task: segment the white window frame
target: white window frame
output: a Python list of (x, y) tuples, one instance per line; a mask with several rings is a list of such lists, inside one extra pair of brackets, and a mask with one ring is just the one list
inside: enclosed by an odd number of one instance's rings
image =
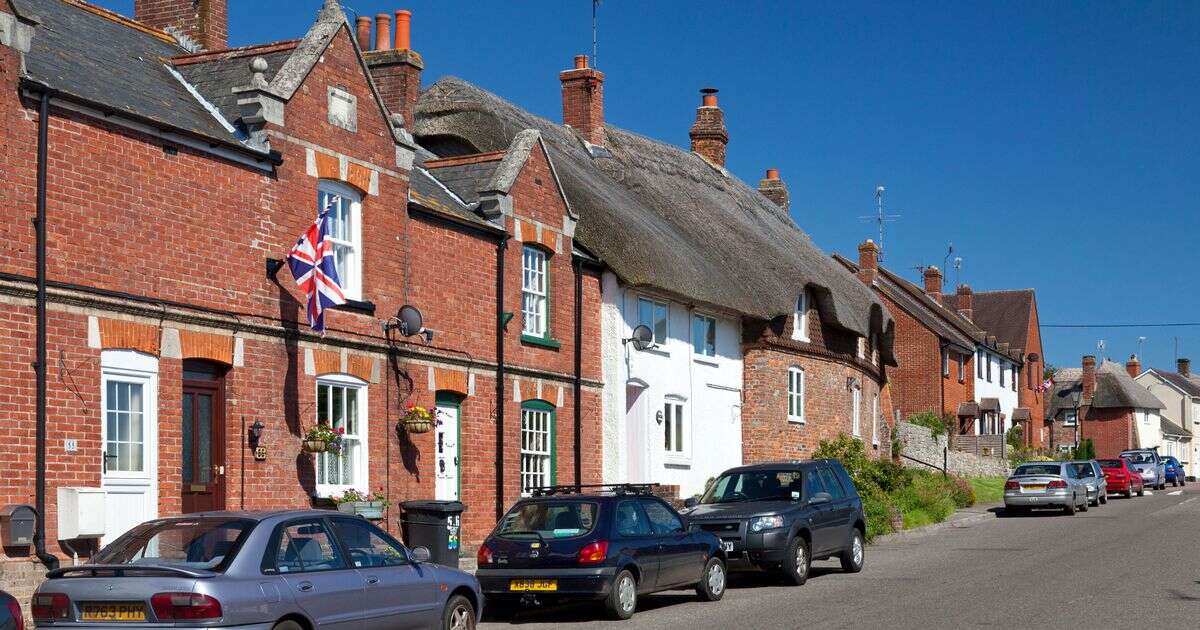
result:
[(872, 445), (878, 447), (880, 443), (879, 438), (879, 393), (874, 393), (872, 401)]
[[(350, 300), (362, 300), (363, 272), (362, 209), (362, 194), (345, 184), (328, 180), (321, 180), (318, 185), (317, 210), (318, 214), (327, 206), (329, 196), (335, 197), (337, 201), (331, 214), (335, 215), (327, 219), (326, 236), (334, 245), (336, 261), (337, 252), (347, 252), (347, 258), (344, 265), (338, 269), (340, 287), (344, 296)], [(336, 213), (342, 210), (346, 203), (350, 204), (345, 215), (351, 224), (347, 234), (338, 230)]]
[(1077, 413), (1074, 409), (1069, 409), (1064, 411), (1063, 426), (1066, 427), (1072, 427), (1077, 426)]
[(539, 338), (549, 338), (549, 254), (543, 249), (526, 244), (522, 251), (522, 314), (523, 318), (522, 335)]
[[(120, 479), (141, 480), (150, 480), (150, 491), (154, 498), (153, 505), (157, 507), (157, 462), (158, 446), (157, 442), (158, 410), (158, 361), (156, 357), (131, 350), (104, 350), (101, 355), (100, 409), (101, 457), (107, 452), (107, 442), (108, 382), (137, 384), (142, 386), (143, 418), (142, 453), (143, 471), (125, 471), (109, 470), (103, 473), (106, 480)], [(100, 467), (104, 471), (104, 461)]]
[(799, 295), (797, 299), (797, 304), (793, 319), (792, 339), (800, 341), (807, 342), (811, 342), (808, 330), (809, 321), (808, 314), (808, 302), (807, 291), (803, 290)]
[(856, 384), (852, 386), (852, 409), (851, 426), (853, 436), (861, 439), (861, 430), (862, 390), (860, 385)]
[[(693, 355), (696, 357), (701, 357), (708, 360), (715, 360), (717, 353), (717, 344), (718, 322), (717, 318), (713, 316), (698, 312), (692, 312), (690, 332)], [(702, 320), (711, 323), (713, 334), (713, 352), (711, 355), (702, 350), (698, 350), (695, 329), (697, 320)]]
[[(662, 407), (663, 421), (661, 436), (665, 439), (662, 443), (665, 461), (669, 463), (690, 463), (692, 454), (692, 430), (691, 415), (687, 407), (687, 400), (681, 396), (673, 395), (664, 396)], [(669, 425), (672, 427), (670, 435), (673, 443), (669, 449), (665, 442)]]
[(957, 379), (959, 383), (965, 383), (965, 367), (967, 359), (967, 355), (963, 354), (958, 354), (957, 375)]
[(802, 424), (806, 423), (805, 413), (806, 374), (802, 367), (789, 367), (788, 374), (788, 387), (787, 391), (788, 401), (788, 422)]
[(950, 373), (950, 352), (948, 348), (943, 348), (941, 357), (942, 361), (942, 373), (943, 377), (949, 377)]
[[(636, 303), (637, 314), (636, 317), (639, 325), (643, 324), (648, 326), (654, 334), (654, 347), (660, 347), (666, 343), (670, 330), (670, 307), (669, 303), (647, 296), (637, 296)], [(656, 318), (656, 313), (659, 308), (663, 309), (663, 334), (660, 339), (657, 330), (657, 321), (643, 322), (641, 318), (641, 307), (643, 302), (651, 304), (651, 316), (652, 320)]]
[[(522, 496), (529, 496), (528, 488), (543, 487), (551, 485), (554, 478), (552, 467), (555, 461), (554, 454), (556, 436), (554, 431), (555, 411), (522, 406), (520, 420), (520, 434), (519, 479)], [(544, 427), (534, 426), (528, 421), (535, 419), (544, 420)], [(536, 462), (541, 463), (540, 470), (535, 470), (527, 465)]]
[(866, 337), (861, 336), (857, 338), (856, 349), (856, 354), (857, 358), (861, 360), (866, 358)]
[[(368, 406), (368, 384), (360, 379), (347, 375), (339, 374), (330, 374), (317, 377), (314, 389), (314, 402), (312, 422), (314, 425), (321, 415), (315, 404), (319, 397), (319, 391), (322, 386), (330, 386), (356, 390), (357, 406), (357, 417), (355, 421), (358, 433), (352, 436), (358, 443), (352, 465), (354, 483), (347, 484), (315, 483), (315, 494), (319, 497), (329, 497), (341, 494), (350, 489), (366, 492), (370, 491), (369, 470), (369, 450), (368, 437), (370, 432)], [(320, 471), (330, 453), (317, 453), (314, 458), (314, 480), (319, 479)], [(336, 429), (336, 425), (331, 417), (331, 426)], [(332, 397), (329, 397), (328, 404), (332, 405)], [(344, 457), (344, 452), (336, 457)]]

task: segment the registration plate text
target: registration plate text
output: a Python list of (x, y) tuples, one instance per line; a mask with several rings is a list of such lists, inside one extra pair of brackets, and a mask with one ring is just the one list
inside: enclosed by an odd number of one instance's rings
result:
[(723, 550), (726, 552), (734, 552), (734, 542), (730, 541), (722, 541), (721, 545)]
[(81, 605), (81, 620), (86, 621), (142, 622), (146, 620), (145, 608), (142, 603), (130, 602), (126, 603), (85, 604)]
[(557, 591), (557, 580), (510, 580), (510, 591)]
[(1035, 485), (1026, 485), (1022, 486), (1023, 490), (1028, 491), (1035, 491), (1039, 492), (1045, 490), (1047, 486), (1044, 484), (1039, 484)]

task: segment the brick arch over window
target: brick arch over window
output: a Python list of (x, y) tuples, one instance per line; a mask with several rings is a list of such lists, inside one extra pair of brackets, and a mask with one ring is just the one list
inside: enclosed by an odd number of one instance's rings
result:
[(334, 155), (314, 151), (312, 168), (309, 172), (320, 179), (340, 183), (351, 187), (364, 196), (375, 194), (371, 181), (377, 177), (372, 169)]
[(99, 347), (104, 350), (131, 350), (159, 357), (160, 351), (161, 327), (125, 320), (99, 319), (97, 332), (99, 339)]
[(191, 360), (195, 359), (212, 361), (228, 367), (233, 365), (233, 357), (234, 337), (227, 335), (221, 335), (188, 330), (179, 330), (180, 358), (184, 360)]

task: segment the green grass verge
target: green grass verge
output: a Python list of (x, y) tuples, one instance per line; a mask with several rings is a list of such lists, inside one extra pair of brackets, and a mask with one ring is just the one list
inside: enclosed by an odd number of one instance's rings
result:
[(1006, 477), (1000, 476), (992, 477), (973, 477), (967, 479), (974, 491), (977, 503), (984, 504), (998, 503), (1003, 501), (1003, 491)]

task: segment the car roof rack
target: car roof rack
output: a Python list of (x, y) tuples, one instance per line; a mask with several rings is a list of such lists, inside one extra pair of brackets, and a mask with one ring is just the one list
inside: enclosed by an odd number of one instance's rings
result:
[(623, 496), (628, 495), (652, 496), (660, 484), (654, 483), (621, 483), (617, 484), (587, 484), (555, 485), (529, 488), (532, 497), (540, 497), (577, 494), (583, 494), (587, 492), (609, 492), (615, 495)]

